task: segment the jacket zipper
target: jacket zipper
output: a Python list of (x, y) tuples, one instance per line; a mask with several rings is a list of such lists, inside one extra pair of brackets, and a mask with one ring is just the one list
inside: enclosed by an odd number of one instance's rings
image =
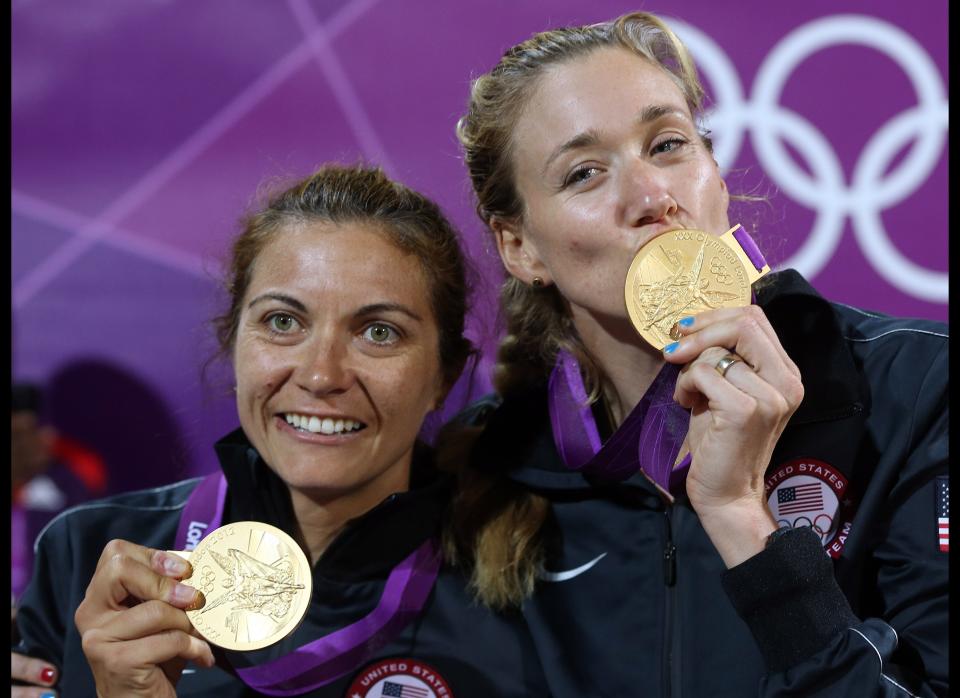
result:
[(679, 657), (674, 655), (673, 629), (675, 612), (676, 548), (672, 540), (672, 533), (670, 505), (665, 505), (664, 512), (665, 520), (665, 541), (663, 551), (663, 571), (665, 591), (664, 636), (663, 640), (664, 656), (663, 678), (664, 694), (667, 698), (673, 695), (674, 688), (671, 680), (674, 662), (679, 661)]

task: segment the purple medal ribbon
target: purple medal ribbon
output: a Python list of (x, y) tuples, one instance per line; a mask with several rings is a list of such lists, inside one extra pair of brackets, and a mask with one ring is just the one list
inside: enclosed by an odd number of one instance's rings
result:
[[(438, 575), (441, 561), (437, 541), (431, 537), (390, 571), (379, 603), (368, 615), (349, 625), (302, 646), (283, 656), (260, 665), (232, 670), (250, 687), (267, 695), (284, 696), (300, 694), (331, 683), (356, 668), (396, 635), (423, 610)], [(176, 541), (179, 550), (192, 550), (205, 535), (220, 526), (226, 494), (226, 480), (222, 473), (214, 473), (203, 480), (191, 494), (181, 516)]]
[(673, 393), (680, 367), (672, 364), (665, 364), (640, 401), (606, 443), (601, 444), (599, 433), (587, 396), (578, 363), (568, 352), (560, 351), (548, 382), (548, 404), (555, 445), (567, 467), (601, 479), (623, 481), (642, 470), (663, 488), (674, 493), (683, 485), (691, 460), (689, 454), (675, 469), (673, 465), (689, 427), (689, 412), (673, 401)]
[(213, 473), (202, 480), (190, 495), (181, 515), (176, 536), (176, 550), (192, 551), (205, 536), (219, 526), (222, 518), (227, 489), (226, 479), (222, 473)]
[(761, 271), (767, 263), (765, 258), (753, 239), (742, 226), (733, 231), (733, 236), (757, 271)]

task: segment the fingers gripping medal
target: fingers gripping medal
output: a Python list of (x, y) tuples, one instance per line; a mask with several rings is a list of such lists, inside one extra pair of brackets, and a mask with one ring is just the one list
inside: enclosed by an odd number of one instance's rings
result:
[(295, 630), (304, 618), (312, 593), (311, 567), (299, 545), (287, 534), (275, 527), (255, 521), (244, 521), (229, 524), (216, 529), (204, 538), (192, 552), (170, 551), (188, 560), (194, 570), (187, 583), (201, 591), (207, 600), (199, 610), (186, 611), (191, 623), (207, 641), (229, 650), (249, 651), (263, 648), (281, 640)]
[(678, 337), (671, 337), (671, 329), (679, 319), (716, 308), (747, 306), (751, 301), (751, 284), (771, 270), (752, 239), (738, 224), (719, 237), (703, 231), (688, 229), (673, 230), (657, 236), (642, 247), (635, 256), (628, 270), (625, 286), (625, 300), (629, 316), (639, 335), (658, 351)]

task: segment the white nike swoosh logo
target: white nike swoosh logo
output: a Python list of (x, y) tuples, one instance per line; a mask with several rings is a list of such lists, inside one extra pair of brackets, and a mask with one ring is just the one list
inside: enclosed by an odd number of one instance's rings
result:
[(559, 582), (566, 581), (586, 572), (606, 556), (607, 553), (603, 553), (591, 561), (579, 567), (569, 570), (558, 572), (552, 572), (544, 570), (539, 574), (539, 578), (545, 581), (552, 582)]

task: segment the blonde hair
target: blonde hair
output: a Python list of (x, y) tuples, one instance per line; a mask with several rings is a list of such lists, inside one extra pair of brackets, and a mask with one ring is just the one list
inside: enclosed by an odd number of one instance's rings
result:
[[(457, 134), (477, 198), (476, 212), (489, 228), (495, 218), (520, 224), (525, 207), (518, 193), (512, 159), (513, 132), (524, 107), (547, 68), (611, 46), (626, 49), (661, 67), (679, 88), (694, 119), (700, 115), (704, 93), (689, 52), (663, 20), (644, 12), (633, 12), (608, 22), (541, 32), (508, 50), (494, 69), (473, 81), (467, 113), (458, 121)], [(498, 475), (464, 467), (445, 538), (446, 553), (453, 562), (472, 561), (471, 586), (478, 599), (497, 609), (520, 604), (532, 591), (543, 556), (540, 533), (549, 510), (547, 500)], [(591, 400), (599, 398), (604, 380), (602, 371), (586, 349), (573, 324), (567, 303), (554, 286), (534, 289), (509, 275), (501, 290), (501, 306), (506, 322), (506, 335), (500, 346), (494, 382), (499, 394), (506, 395), (545, 383), (559, 350), (569, 351), (579, 361)], [(470, 441), (474, 432), (461, 431), (461, 442)], [(713, 150), (707, 135), (700, 134), (707, 148)]]
[[(517, 189), (512, 159), (514, 130), (521, 113), (547, 67), (580, 57), (602, 48), (622, 47), (663, 68), (680, 90), (694, 118), (701, 112), (704, 93), (690, 54), (670, 28), (661, 20), (650, 13), (634, 12), (609, 22), (542, 32), (508, 50), (491, 72), (473, 81), (467, 114), (458, 121), (457, 131), (477, 199), (476, 212), (489, 228), (494, 218), (520, 223), (525, 209)], [(602, 373), (583, 345), (571, 321), (567, 304), (555, 287), (535, 288), (509, 276), (501, 289), (501, 305), (508, 330), (500, 347), (494, 385), (504, 395), (543, 379), (552, 366), (559, 349), (568, 350), (584, 368), (586, 387), (593, 400), (600, 395)], [(709, 139), (703, 136), (709, 149)]]

